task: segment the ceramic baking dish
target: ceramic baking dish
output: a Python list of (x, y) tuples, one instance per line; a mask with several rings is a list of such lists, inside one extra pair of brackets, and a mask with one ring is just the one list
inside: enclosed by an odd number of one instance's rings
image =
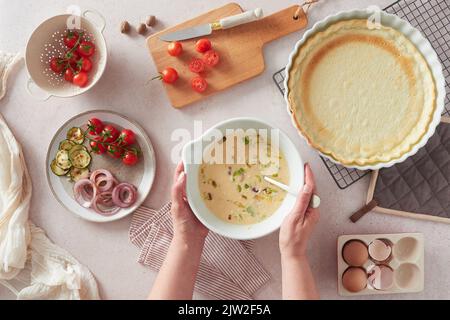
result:
[[(289, 89), (287, 85), (289, 78), (289, 71), (300, 47), (305, 43), (305, 41), (318, 32), (339, 21), (355, 19), (366, 19), (379, 14), (381, 24), (395, 29), (404, 34), (417, 48), (421, 53), (427, 62), (432, 73), (435, 83), (437, 92), (436, 99), (436, 107), (432, 121), (427, 132), (417, 144), (412, 147), (412, 149), (401, 157), (388, 162), (381, 162), (376, 164), (364, 166), (352, 165), (343, 165), (348, 167), (363, 170), (375, 170), (393, 165), (402, 162), (409, 157), (413, 155), (422, 147), (426, 144), (428, 140), (434, 133), (436, 128), (440, 121), (441, 115), (444, 109), (445, 89), (445, 81), (442, 70), (442, 67), (437, 55), (428, 40), (415, 28), (408, 22), (395, 15), (389, 14), (382, 11), (375, 11), (371, 9), (355, 10), (342, 12), (329, 16), (315, 24), (312, 28), (305, 32), (302, 38), (296, 44), (289, 57), (288, 63), (286, 67), (286, 75), (284, 83), (284, 87), (286, 88), (284, 97), (287, 104), (287, 109), (293, 124), (297, 129), (297, 125), (293, 116), (288, 99)], [(324, 157), (335, 163), (341, 164), (335, 159), (319, 151), (318, 152)], [(307, 140), (298, 129), (299, 134)]]

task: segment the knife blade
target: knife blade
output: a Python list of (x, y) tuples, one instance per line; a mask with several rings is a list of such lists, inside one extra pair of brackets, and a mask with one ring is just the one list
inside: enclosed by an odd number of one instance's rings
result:
[(257, 9), (244, 12), (236, 15), (223, 18), (218, 21), (188, 28), (161, 35), (160, 34), (159, 39), (167, 42), (178, 41), (195, 38), (203, 36), (210, 35), (214, 30), (225, 29), (231, 28), (236, 26), (254, 21), (259, 20), (263, 15), (262, 9), (258, 8)]

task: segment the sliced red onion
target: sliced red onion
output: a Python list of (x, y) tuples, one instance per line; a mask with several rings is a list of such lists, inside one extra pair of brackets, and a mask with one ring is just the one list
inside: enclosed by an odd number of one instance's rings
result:
[(137, 197), (137, 193), (136, 189), (132, 184), (126, 183), (120, 183), (113, 189), (112, 194), (112, 200), (116, 206), (123, 208), (127, 208), (134, 204), (136, 201)]
[(73, 190), (75, 199), (82, 207), (89, 208), (92, 206), (93, 201), (96, 196), (97, 192), (96, 188), (94, 184), (91, 180), (87, 179), (81, 179), (75, 183)]
[(108, 170), (104, 169), (98, 169), (91, 173), (90, 180), (94, 183), (97, 188), (99, 192), (109, 191), (113, 189), (116, 180), (113, 176)]
[(120, 207), (114, 205), (112, 201), (111, 202), (112, 196), (110, 191), (102, 193), (100, 193), (97, 195), (92, 203), (92, 207), (94, 211), (101, 215), (106, 216), (110, 216), (116, 214), (120, 209)]

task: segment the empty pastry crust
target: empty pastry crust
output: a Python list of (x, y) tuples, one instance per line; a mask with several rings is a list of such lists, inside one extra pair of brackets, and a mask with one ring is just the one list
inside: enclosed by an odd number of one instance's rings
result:
[(428, 64), (414, 45), (400, 32), (392, 28), (383, 26), (378, 29), (369, 29), (365, 19), (354, 19), (335, 23), (310, 37), (299, 49), (288, 72), (289, 78), (287, 83), (290, 108), (295, 124), (310, 145), (336, 161), (345, 165), (365, 166), (388, 162), (401, 157), (412, 149), (428, 131), (436, 106), (436, 90), (434, 80)]

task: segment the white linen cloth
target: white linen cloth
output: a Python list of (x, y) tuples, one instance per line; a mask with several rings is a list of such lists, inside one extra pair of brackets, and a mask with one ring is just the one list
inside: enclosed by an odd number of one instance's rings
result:
[[(48, 239), (43, 230), (35, 226), (29, 219), (29, 214), (32, 186), (21, 148), (0, 114), (0, 283), (16, 294), (18, 299), (99, 299), (98, 289), (95, 279), (87, 268), (83, 266), (67, 252), (57, 246)], [(0, 83), (4, 83), (5, 71), (0, 69)]]
[(15, 63), (19, 61), (23, 58), (22, 57), (19, 53), (17, 54), (7, 53), (0, 51), (0, 100), (5, 96), (6, 92), (6, 82), (10, 72), (15, 64)]

